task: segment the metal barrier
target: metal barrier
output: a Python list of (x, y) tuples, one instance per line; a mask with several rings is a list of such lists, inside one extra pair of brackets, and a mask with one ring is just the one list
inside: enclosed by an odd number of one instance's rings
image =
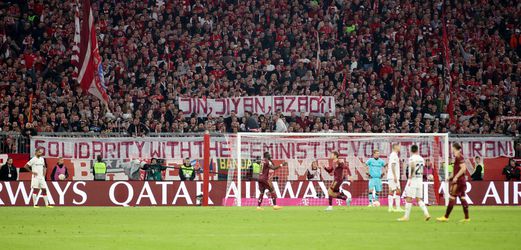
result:
[(30, 137), (20, 134), (22, 133), (12, 132), (1, 132), (0, 135), (0, 153), (4, 154), (7, 153), (29, 153), (30, 141)]

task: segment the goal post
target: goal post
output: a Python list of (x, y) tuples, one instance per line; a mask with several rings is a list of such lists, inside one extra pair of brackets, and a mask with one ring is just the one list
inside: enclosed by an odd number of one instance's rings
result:
[[(426, 175), (424, 190), (424, 198), (428, 204), (439, 205), (448, 201), (447, 186), (449, 155), (449, 138), (447, 133), (246, 133), (242, 132), (234, 135), (228, 135), (227, 140), (231, 150), (231, 156), (235, 162), (228, 172), (228, 188), (232, 187), (237, 191), (227, 204), (239, 206), (247, 206), (256, 205), (256, 198), (259, 194), (257, 183), (251, 167), (253, 162), (261, 158), (263, 153), (267, 150), (272, 155), (272, 159), (276, 165), (287, 161), (288, 165), (270, 173), (274, 188), (281, 205), (323, 205), (328, 195), (326, 190), (334, 177), (322, 169), (330, 164), (328, 157), (331, 152), (336, 151), (340, 153), (340, 158), (345, 160), (347, 167), (344, 171), (345, 180), (341, 189), (352, 197), (352, 205), (366, 205), (369, 193), (367, 186), (367, 171), (364, 163), (371, 157), (373, 150), (378, 149), (381, 157), (388, 164), (388, 158), (393, 144), (399, 144), (401, 149), (399, 156), (401, 164), (400, 174), (402, 183), (402, 191), (406, 180), (405, 176), (407, 164), (404, 164), (410, 155), (410, 146), (414, 144), (418, 145), (420, 155), (430, 162), (432, 174)], [(383, 189), (380, 196), (384, 201), (388, 194), (386, 171), (383, 171)], [(311, 170), (316, 174), (309, 178)], [(439, 197), (440, 191), (444, 194), (443, 198)], [(311, 167), (312, 163), (318, 167)], [(264, 199), (265, 203), (270, 200)]]

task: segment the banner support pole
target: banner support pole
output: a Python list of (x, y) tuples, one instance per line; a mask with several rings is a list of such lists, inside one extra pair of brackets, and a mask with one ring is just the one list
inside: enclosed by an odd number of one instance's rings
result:
[(208, 206), (209, 194), (209, 176), (210, 172), (209, 168), (210, 164), (210, 136), (209, 131), (205, 131), (204, 138), (204, 148), (203, 146), (204, 153), (203, 158), (204, 156), (203, 165), (203, 197), (202, 206)]

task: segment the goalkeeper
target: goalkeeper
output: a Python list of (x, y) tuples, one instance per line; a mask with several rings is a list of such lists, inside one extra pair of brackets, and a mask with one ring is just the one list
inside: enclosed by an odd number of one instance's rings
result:
[(369, 206), (373, 206), (375, 202), (379, 200), (379, 194), (382, 190), (382, 181), (381, 179), (383, 171), (381, 170), (385, 167), (385, 162), (379, 158), (379, 151), (375, 149), (373, 152), (373, 158), (371, 158), (365, 163), (368, 168), (368, 174), (370, 178), (369, 183), (369, 189), (368, 187), (369, 193), (368, 195), (369, 199)]

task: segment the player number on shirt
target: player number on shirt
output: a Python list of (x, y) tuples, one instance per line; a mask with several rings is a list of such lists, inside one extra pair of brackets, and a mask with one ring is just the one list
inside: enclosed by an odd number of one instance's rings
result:
[(420, 176), (422, 175), (422, 171), (420, 170), (423, 170), (424, 164), (420, 163), (416, 164), (416, 169), (415, 174), (416, 176)]

